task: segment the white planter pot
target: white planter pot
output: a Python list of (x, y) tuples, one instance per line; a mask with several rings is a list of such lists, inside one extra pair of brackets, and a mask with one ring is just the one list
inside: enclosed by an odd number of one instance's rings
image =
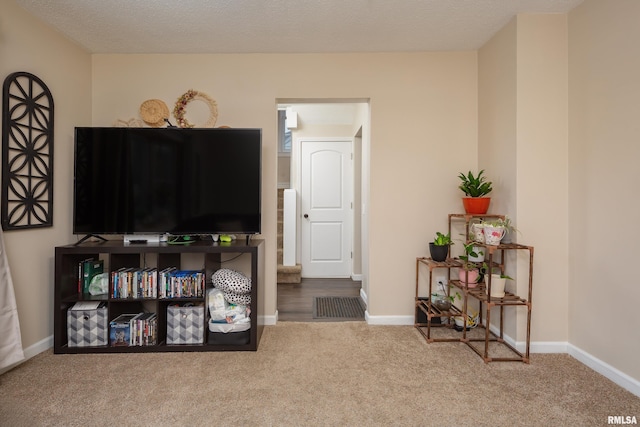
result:
[(485, 244), (496, 246), (500, 244), (501, 239), (504, 237), (505, 231), (504, 227), (496, 227), (485, 225), (484, 230)]
[[(505, 290), (506, 278), (501, 278), (499, 274), (491, 274), (491, 279), (490, 277), (491, 283), (491, 297), (499, 298), (503, 298), (505, 295)], [(486, 292), (488, 293), (489, 289), (489, 285), (487, 284)]]
[(469, 226), (469, 238), (474, 241), (480, 243), (484, 243), (485, 241), (484, 230), (484, 224), (476, 223), (471, 223)]
[(473, 248), (473, 252), (479, 255), (475, 257), (471, 255), (469, 255), (469, 261), (476, 262), (483, 262), (485, 259), (485, 254), (486, 250), (484, 247), (474, 246)]

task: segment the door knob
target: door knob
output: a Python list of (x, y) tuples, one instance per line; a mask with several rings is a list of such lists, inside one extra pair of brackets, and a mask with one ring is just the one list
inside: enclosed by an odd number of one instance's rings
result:
[(308, 219), (309, 215), (308, 217), (308, 214), (305, 214), (303, 215), (305, 219)]

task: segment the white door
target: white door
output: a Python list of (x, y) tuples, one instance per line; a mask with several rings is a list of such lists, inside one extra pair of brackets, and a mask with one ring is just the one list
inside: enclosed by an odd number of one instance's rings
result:
[(353, 170), (352, 161), (352, 140), (301, 140), (301, 192), (300, 196), (301, 216), (301, 256), (302, 276), (324, 278), (351, 277), (352, 214)]

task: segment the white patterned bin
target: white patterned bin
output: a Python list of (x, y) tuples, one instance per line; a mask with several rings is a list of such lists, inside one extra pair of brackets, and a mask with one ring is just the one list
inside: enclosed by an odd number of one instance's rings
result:
[(67, 312), (67, 321), (68, 347), (81, 347), (104, 346), (108, 345), (108, 317), (107, 308), (102, 308), (83, 310), (73, 310), (69, 309)]
[(205, 322), (205, 312), (203, 304), (192, 306), (168, 306), (167, 311), (167, 339), (166, 341), (168, 345), (185, 344), (201, 344), (204, 342)]

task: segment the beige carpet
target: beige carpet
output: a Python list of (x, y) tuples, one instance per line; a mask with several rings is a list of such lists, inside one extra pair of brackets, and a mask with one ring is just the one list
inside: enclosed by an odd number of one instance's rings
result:
[(640, 399), (566, 355), (533, 354), (529, 365), (518, 362), (486, 363), (465, 345), (453, 343), (427, 344), (416, 330), (409, 326), (370, 326), (363, 322), (281, 323), (266, 328), (258, 352), (121, 354), (99, 355), (54, 355), (48, 351), (0, 376), (0, 425), (5, 426), (130, 426), (410, 426), (605, 426), (609, 415), (627, 415), (640, 417)]

